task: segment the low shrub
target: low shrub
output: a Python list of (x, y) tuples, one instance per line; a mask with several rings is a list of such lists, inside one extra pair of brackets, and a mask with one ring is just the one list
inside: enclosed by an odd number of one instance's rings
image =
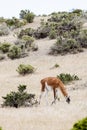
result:
[(2, 130), (2, 127), (0, 127), (0, 130)]
[(53, 13), (49, 19), (48, 20), (49, 23), (47, 24), (52, 28), (49, 30), (54, 29), (56, 33), (58, 38), (56, 43), (51, 47), (51, 50), (49, 54), (55, 55), (59, 54), (63, 55), (68, 53), (73, 54), (75, 54), (79, 52), (83, 52), (84, 48), (87, 48), (87, 29), (85, 29), (84, 31), (82, 26), (84, 22), (85, 17), (86, 13), (84, 11), (77, 9), (71, 12), (63, 12)]
[(26, 24), (27, 22), (23, 20), (20, 20), (14, 17), (11, 19), (7, 19), (6, 22), (7, 25), (12, 28), (13, 26), (14, 30), (16, 28), (18, 28)]
[(30, 36), (26, 35), (25, 34), (22, 38), (23, 41), (24, 39), (25, 43), (25, 48), (29, 49), (32, 48), (32, 43), (34, 42), (34, 38)]
[(0, 17), (0, 24), (4, 22), (5, 22), (5, 21), (4, 17)]
[(51, 30), (49, 33), (49, 38), (52, 39), (56, 39), (57, 35), (55, 30)]
[(78, 76), (74, 75), (67, 74), (61, 73), (61, 74), (56, 76), (64, 83), (65, 84), (66, 84), (74, 80), (79, 80)]
[(12, 59), (19, 58), (21, 57), (21, 49), (20, 48), (16, 46), (12, 46), (9, 51), (7, 56)]
[(36, 99), (35, 98), (35, 94), (29, 94), (25, 91), (26, 89), (26, 85), (19, 85), (18, 87), (18, 91), (16, 92), (13, 91), (8, 94), (4, 97), (2, 97), (4, 100), (2, 106), (5, 107), (3, 106), (8, 106), (17, 108), (23, 106), (32, 106), (37, 103)]
[(49, 36), (50, 28), (48, 25), (45, 25), (38, 28), (38, 29), (34, 31), (34, 37), (38, 39), (45, 38), (48, 36)]
[(28, 56), (28, 52), (26, 50), (26, 46), (25, 48), (26, 42), (25, 41), (21, 39), (18, 39), (14, 41), (14, 44), (19, 48), (21, 48), (21, 53), (20, 58), (23, 58)]
[[(25, 53), (27, 53), (27, 55), (29, 51), (37, 51), (38, 49), (38, 45), (35, 44), (34, 39), (33, 37), (26, 35), (25, 35), (21, 38), (23, 39), (17, 39), (14, 43), (17, 47), (21, 48), (22, 55)], [(21, 55), (21, 57), (22, 57), (22, 56)]]
[(7, 23), (2, 23), (0, 26), (0, 36), (4, 35), (8, 35), (10, 31), (7, 25), (5, 24)]
[(80, 44), (82, 48), (87, 48), (87, 30), (82, 30), (79, 34), (77, 38), (77, 39)]
[(20, 64), (17, 69), (17, 72), (22, 75), (24, 75), (29, 74), (34, 72), (35, 68), (33, 66), (29, 65)]
[(73, 128), (70, 130), (87, 130), (87, 117), (85, 118), (84, 118), (73, 125)]
[(24, 18), (25, 19), (26, 19), (28, 23), (32, 23), (34, 19), (35, 16), (33, 12), (29, 12), (31, 13), (27, 13)]
[(25, 45), (26, 42), (24, 40), (20, 39), (16, 39), (14, 42), (15, 45), (21, 47), (21, 45)]
[(33, 51), (37, 51), (38, 49), (38, 44), (37, 46), (34, 42), (31, 47), (32, 52)]
[(30, 44), (33, 42), (34, 42), (34, 38), (30, 36), (26, 35), (23, 35), (22, 38), (23, 40)]
[(18, 35), (18, 38), (22, 38), (24, 35), (33, 36), (34, 32), (34, 29), (30, 28), (25, 28), (27, 29), (22, 29)]
[(25, 43), (25, 49), (26, 47), (27, 51), (32, 51), (30, 50), (34, 51), (37, 51), (38, 50), (38, 46), (36, 44), (35, 46), (34, 39), (34, 38), (30, 36), (26, 35), (25, 34), (22, 38), (23, 41), (24, 39)]
[(3, 53), (7, 53), (8, 52), (11, 45), (12, 44), (8, 43), (5, 42), (0, 44), (0, 49)]
[(35, 16), (33, 12), (31, 12), (28, 10), (21, 10), (20, 13), (20, 18), (22, 19), (26, 19), (28, 23), (32, 23), (34, 19)]
[(3, 54), (0, 54), (0, 61), (6, 58), (5, 57)]
[(71, 12), (77, 14), (78, 16), (82, 14), (84, 12), (80, 9), (75, 9)]
[(83, 50), (81, 46), (76, 40), (72, 38), (70, 39), (65, 39), (64, 37), (64, 39), (60, 37), (59, 37), (54, 45), (52, 46), (49, 54), (53, 54), (53, 55), (57, 54), (55, 55), (59, 54), (63, 55), (69, 53), (73, 54), (72, 53), (74, 54), (78, 52), (82, 52)]

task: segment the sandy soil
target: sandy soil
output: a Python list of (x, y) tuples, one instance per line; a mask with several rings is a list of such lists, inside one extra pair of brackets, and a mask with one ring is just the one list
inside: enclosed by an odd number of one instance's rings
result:
[[(48, 55), (49, 50), (52, 45), (54, 44), (55, 40), (49, 40), (47, 37), (46, 39), (41, 39), (34, 42), (38, 45), (39, 49), (38, 51), (34, 53), (30, 52), (29, 57), (13, 60), (8, 59), (1, 61), (0, 62), (0, 105), (3, 101), (2, 96), (4, 96), (11, 91), (16, 91), (19, 84), (26, 84), (27, 86), (27, 91), (30, 93), (35, 93), (37, 98), (38, 99), (40, 92), (40, 80), (45, 77), (50, 76), (56, 76), (60, 74), (61, 73), (70, 73), (71, 75), (76, 74), (80, 79), (79, 81), (75, 81), (71, 83), (66, 86), (68, 92), (71, 98), (71, 103), (67, 104), (63, 96), (59, 90), (59, 95), (61, 99), (61, 100), (52, 106), (50, 105), (50, 101), (53, 97), (53, 93), (51, 91), (49, 94), (50, 99), (49, 99), (49, 103), (47, 106), (43, 97), (41, 104), (37, 107), (29, 108), (30, 107), (24, 108), (17, 108), (19, 109), (11, 108), (0, 108), (0, 126), (2, 126), (3, 130), (49, 130), (47, 129), (54, 130), (70, 130), (70, 129), (76, 121), (82, 119), (82, 118), (87, 116), (87, 50), (86, 50), (82, 53), (80, 53), (73, 55), (57, 56), (52, 56)], [(22, 63), (30, 64), (36, 68), (35, 74), (31, 74), (23, 77), (18, 74), (16, 70), (19, 64), (21, 64)], [(51, 69), (55, 64), (59, 64), (60, 67)], [(8, 36), (5, 40), (9, 39), (9, 37)], [(12, 38), (10, 34), (11, 41), (13, 37)]]

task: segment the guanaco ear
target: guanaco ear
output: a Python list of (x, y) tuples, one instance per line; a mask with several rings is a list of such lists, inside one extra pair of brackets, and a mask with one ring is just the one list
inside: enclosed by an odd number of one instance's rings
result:
[(69, 104), (71, 100), (70, 101), (70, 97), (71, 96), (67, 97), (66, 102)]

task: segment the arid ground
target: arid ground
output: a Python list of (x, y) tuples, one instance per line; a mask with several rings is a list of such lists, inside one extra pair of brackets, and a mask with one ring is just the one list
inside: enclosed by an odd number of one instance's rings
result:
[[(81, 79), (77, 81), (75, 81), (67, 85), (66, 86), (67, 91), (69, 94), (71, 99), (71, 103), (67, 104), (64, 97), (59, 90), (59, 93), (60, 101), (56, 102), (56, 104), (52, 105), (50, 105), (51, 101), (53, 97), (53, 93), (51, 92), (48, 94), (50, 98), (49, 97), (49, 102), (48, 106), (45, 102), (44, 97), (42, 100), (40, 105), (36, 107), (15, 108), (4, 108), (0, 107), (0, 125), (3, 129), (4, 130), (70, 130), (75, 122), (87, 116), (87, 50), (84, 50), (84, 52), (76, 54), (69, 54), (62, 56), (59, 55), (57, 56), (48, 55), (49, 50), (51, 46), (55, 43), (55, 40), (49, 40), (49, 38), (45, 38), (45, 39), (36, 40), (35, 42), (38, 46), (38, 51), (34, 52), (30, 52), (28, 57), (23, 58), (19, 59), (13, 60), (6, 58), (5, 60), (1, 61), (0, 62), (0, 103), (1, 105), (3, 101), (2, 96), (4, 96), (8, 93), (12, 91), (16, 91), (19, 84), (23, 84), (27, 85), (27, 92), (29, 93), (33, 93), (36, 95), (37, 101), (40, 94), (40, 87), (41, 89), (40, 80), (43, 78), (49, 76), (56, 76), (60, 74), (61, 73), (70, 73), (71, 75), (75, 74), (76, 75)], [(21, 63), (25, 64), (30, 64), (36, 68), (36, 71), (32, 74), (24, 76), (20, 76), (16, 70), (17, 68)], [(13, 32), (9, 35), (10, 36), (0, 37), (0, 41), (5, 41), (3, 40), (10, 41), (15, 40), (15, 38), (13, 34)], [(40, 18), (36, 19), (35, 19), (34, 23), (32, 23), (26, 26), (35, 28), (39, 26), (38, 21), (40, 22)], [(58, 68), (54, 68), (52, 67), (56, 64), (60, 65), (59, 66)]]

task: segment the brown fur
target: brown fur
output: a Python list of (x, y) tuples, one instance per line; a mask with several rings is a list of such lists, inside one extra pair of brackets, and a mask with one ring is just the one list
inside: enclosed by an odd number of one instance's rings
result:
[[(57, 97), (56, 92), (56, 88), (59, 88), (64, 96), (64, 97), (68, 97), (68, 93), (66, 91), (65, 87), (63, 83), (59, 78), (53, 77), (47, 77), (41, 80), (41, 86), (42, 84), (41, 88), (41, 92), (44, 92), (46, 88), (46, 82), (47, 84), (47, 85), (51, 87), (53, 91), (54, 95), (54, 101), (55, 101)], [(68, 102), (67, 99), (66, 101)], [(41, 96), (40, 97), (41, 99)], [(70, 99), (69, 98), (69, 100), (70, 100)]]
[(60, 89), (62, 92), (64, 96), (68, 96), (68, 95), (64, 86), (64, 85), (60, 79), (55, 77), (48, 77), (41, 80), (41, 82), (42, 86), (41, 91), (45, 91), (45, 83), (46, 81), (48, 85), (52, 87), (53, 90), (57, 89), (55, 88), (60, 88)]

